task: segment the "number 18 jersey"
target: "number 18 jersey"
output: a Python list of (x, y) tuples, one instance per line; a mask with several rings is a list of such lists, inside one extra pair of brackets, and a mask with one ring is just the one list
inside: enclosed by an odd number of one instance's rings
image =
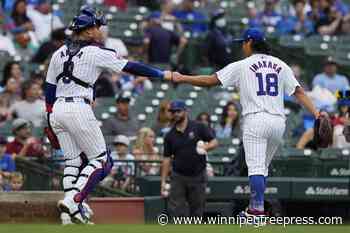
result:
[(242, 107), (242, 115), (245, 116), (252, 113), (265, 112), (276, 115), (280, 115), (284, 117), (284, 94), (292, 95), (295, 91), (296, 87), (300, 85), (294, 76), (293, 72), (287, 64), (275, 57), (263, 54), (254, 54), (254, 55), (239, 61), (229, 64), (221, 70), (216, 73), (219, 80), (224, 87), (232, 86), (238, 88), (240, 92), (240, 100)]

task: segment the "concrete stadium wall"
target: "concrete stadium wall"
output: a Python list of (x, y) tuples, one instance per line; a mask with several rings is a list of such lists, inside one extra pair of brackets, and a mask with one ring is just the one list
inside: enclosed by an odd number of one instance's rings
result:
[[(60, 223), (59, 211), (57, 209), (57, 201), (63, 198), (63, 192), (53, 192), (31, 191), (23, 191), (21, 192), (0, 192), (0, 223)], [(145, 223), (144, 210), (144, 198), (92, 198), (88, 201), (94, 212), (93, 221), (98, 224), (105, 223)]]

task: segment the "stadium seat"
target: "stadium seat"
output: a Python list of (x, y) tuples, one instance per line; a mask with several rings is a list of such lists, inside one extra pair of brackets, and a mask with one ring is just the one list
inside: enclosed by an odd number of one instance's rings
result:
[(302, 36), (298, 35), (284, 35), (279, 38), (279, 43), (282, 47), (283, 46), (290, 48), (303, 48), (304, 46), (304, 38)]
[(288, 147), (289, 148), (284, 148), (283, 152), (283, 156), (290, 157), (304, 157), (313, 155), (315, 153), (312, 150), (308, 149), (300, 149)]
[(335, 52), (335, 45), (337, 42), (336, 37), (324, 36), (323, 37), (319, 36), (311, 36), (305, 40), (304, 46), (305, 50), (308, 55), (319, 56), (329, 56), (334, 54)]

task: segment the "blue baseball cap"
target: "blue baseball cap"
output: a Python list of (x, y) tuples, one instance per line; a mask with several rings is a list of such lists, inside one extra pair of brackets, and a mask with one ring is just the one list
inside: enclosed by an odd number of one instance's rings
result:
[(251, 39), (254, 41), (265, 41), (266, 39), (264, 33), (264, 32), (257, 28), (250, 28), (246, 30), (245, 31), (242, 36), (242, 38), (232, 40), (235, 42), (243, 42), (247, 41)]
[(154, 11), (156, 12), (152, 12), (148, 17), (149, 20), (156, 19), (160, 19), (161, 17), (161, 13), (158, 11)]
[(170, 111), (181, 110), (186, 110), (186, 105), (184, 101), (180, 100), (174, 100), (176, 101), (172, 101), (170, 104), (170, 109), (169, 109)]

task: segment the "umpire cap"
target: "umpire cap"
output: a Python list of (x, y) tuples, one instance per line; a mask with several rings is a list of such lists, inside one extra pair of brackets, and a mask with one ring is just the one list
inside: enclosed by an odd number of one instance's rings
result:
[(75, 31), (81, 31), (88, 28), (96, 26), (107, 25), (107, 20), (104, 14), (101, 12), (91, 7), (87, 6), (83, 7), (82, 7), (78, 15), (74, 17), (70, 26), (69, 27), (70, 30)]

